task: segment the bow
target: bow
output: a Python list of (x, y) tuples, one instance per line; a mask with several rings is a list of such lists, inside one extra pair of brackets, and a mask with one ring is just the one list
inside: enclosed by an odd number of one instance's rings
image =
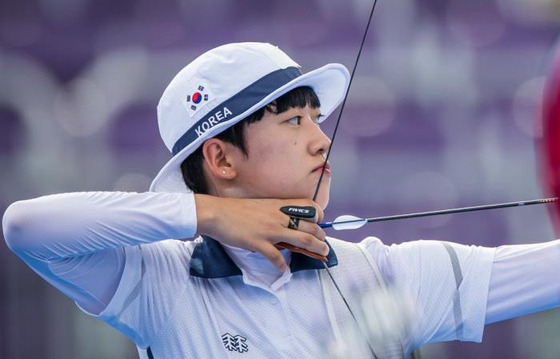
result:
[[(550, 193), (556, 196), (560, 196), (560, 116), (560, 51), (558, 51), (552, 62), (550, 73), (543, 97), (542, 125), (543, 133), (543, 141), (540, 149), (541, 153), (543, 172), (543, 183)], [(560, 230), (560, 204), (557, 203), (551, 210), (553, 224), (557, 232)]]

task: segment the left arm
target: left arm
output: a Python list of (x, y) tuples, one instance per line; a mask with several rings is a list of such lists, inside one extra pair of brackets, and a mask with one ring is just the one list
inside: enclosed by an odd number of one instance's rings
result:
[(560, 240), (536, 244), (510, 245), (498, 247), (493, 262), (487, 301), (486, 324), (508, 319), (552, 308), (560, 305), (560, 281), (558, 277), (560, 270)]

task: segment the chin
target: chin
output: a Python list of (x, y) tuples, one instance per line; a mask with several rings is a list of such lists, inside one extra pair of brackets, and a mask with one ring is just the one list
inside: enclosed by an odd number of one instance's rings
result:
[(315, 202), (319, 204), (319, 205), (324, 211), (327, 207), (330, 199), (330, 178), (325, 178), (320, 186)]
[(323, 191), (319, 191), (316, 201), (322, 209), (324, 211), (327, 207), (329, 202), (330, 196), (329, 192), (327, 190), (326, 193)]

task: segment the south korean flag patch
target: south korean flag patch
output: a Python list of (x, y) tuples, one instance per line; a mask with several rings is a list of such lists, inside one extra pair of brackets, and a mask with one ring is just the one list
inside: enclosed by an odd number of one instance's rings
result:
[(188, 111), (190, 116), (192, 117), (212, 99), (212, 96), (207, 86), (200, 84), (196, 84), (198, 85), (192, 86), (192, 90), (187, 93), (183, 104)]

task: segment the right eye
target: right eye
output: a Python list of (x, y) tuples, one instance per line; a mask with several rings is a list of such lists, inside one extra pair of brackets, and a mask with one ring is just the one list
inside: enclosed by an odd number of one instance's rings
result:
[(297, 126), (301, 125), (301, 120), (302, 120), (301, 116), (296, 116), (286, 121), (290, 122), (289, 123)]

